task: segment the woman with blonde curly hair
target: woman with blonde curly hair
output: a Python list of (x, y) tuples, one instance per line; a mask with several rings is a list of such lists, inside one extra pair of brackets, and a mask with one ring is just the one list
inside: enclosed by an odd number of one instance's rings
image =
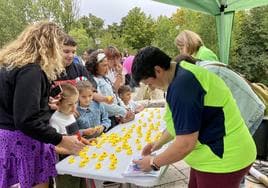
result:
[(196, 33), (192, 31), (188, 30), (183, 30), (183, 31), (179, 33), (175, 40), (175, 44), (179, 50), (180, 52), (180, 54), (184, 54), (192, 56), (197, 59), (204, 60), (218, 61), (218, 58), (214, 52), (206, 47), (205, 46), (200, 36)]
[(5, 188), (18, 183), (21, 187), (48, 187), (49, 178), (56, 176), (55, 161), (55, 153), (54, 144), (69, 150), (73, 153), (80, 151), (84, 145), (78, 141), (77, 137), (73, 136), (64, 136), (56, 132), (55, 129), (49, 126), (49, 122), (50, 116), (48, 102), (49, 96), (50, 82), (55, 79), (64, 69), (62, 57), (62, 45), (65, 34), (56, 24), (49, 22), (40, 22), (29, 26), (19, 35), (17, 39), (4, 47), (0, 52), (0, 129), (0, 187)]

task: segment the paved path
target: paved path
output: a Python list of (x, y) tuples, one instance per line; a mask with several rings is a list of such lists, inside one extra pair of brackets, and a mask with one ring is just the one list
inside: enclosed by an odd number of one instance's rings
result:
[[(183, 160), (172, 165), (170, 165), (168, 169), (165, 173), (161, 178), (159, 185), (153, 187), (156, 188), (187, 188), (189, 179), (189, 172), (190, 168), (189, 167)], [(142, 188), (144, 187), (133, 185), (122, 185), (121, 183), (121, 186), (110, 186), (106, 188)], [(98, 185), (97, 188), (99, 187)]]

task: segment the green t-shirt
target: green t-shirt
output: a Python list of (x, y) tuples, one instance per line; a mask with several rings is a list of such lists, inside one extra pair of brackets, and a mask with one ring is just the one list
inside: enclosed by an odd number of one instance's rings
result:
[(194, 57), (194, 58), (202, 60), (218, 61), (219, 61), (218, 58), (215, 53), (211, 50), (205, 47), (206, 46), (201, 46), (197, 52), (197, 53), (193, 55)]
[(166, 122), (169, 133), (174, 136), (178, 135), (189, 134), (198, 131), (199, 133), (198, 141), (194, 149), (184, 160), (194, 169), (205, 172), (224, 173), (233, 172), (244, 168), (253, 163), (256, 157), (256, 149), (255, 144), (241, 116), (238, 108), (229, 89), (221, 79), (216, 75), (201, 67), (184, 62), (177, 66), (176, 74), (167, 91), (167, 110), (164, 118)]

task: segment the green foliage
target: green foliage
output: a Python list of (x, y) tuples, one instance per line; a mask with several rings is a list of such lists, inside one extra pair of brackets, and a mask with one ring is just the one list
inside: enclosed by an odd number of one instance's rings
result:
[(93, 44), (94, 42), (88, 38), (86, 30), (82, 28), (76, 28), (72, 29), (69, 33), (69, 35), (73, 37), (77, 43), (78, 44), (77, 49), (77, 54), (80, 55), (82, 54), (84, 50), (88, 49), (89, 47), (93, 46)]
[(165, 16), (160, 16), (157, 20), (155, 26), (156, 24), (155, 32), (154, 41), (153, 39), (152, 45), (158, 47), (172, 57), (175, 57), (178, 53), (178, 51), (175, 45), (174, 44), (174, 40), (177, 34), (176, 25), (172, 20)]
[(239, 48), (240, 44), (242, 41), (243, 36), (242, 35), (242, 24), (245, 22), (246, 14), (244, 11), (240, 11), (236, 13), (234, 17), (234, 21), (232, 33), (231, 40), (230, 52), (230, 56), (229, 61), (230, 65), (235, 64), (238, 62), (239, 57), (237, 55), (237, 51)]
[(29, 0), (9, 0), (8, 2), (5, 0), (0, 0), (0, 46), (2, 46), (6, 43), (12, 40), (24, 29), (27, 24), (27, 20), (31, 15), (26, 13), (25, 11), (27, 11), (31, 5), (31, 1)]
[(254, 82), (260, 82), (268, 84), (268, 52), (267, 54), (268, 48), (268, 30), (267, 26), (268, 12), (268, 6), (264, 6), (266, 7), (255, 8), (248, 11), (245, 18), (241, 24), (241, 33), (240, 31), (241, 36), (237, 38), (237, 46), (234, 50), (235, 55), (236, 53), (236, 58), (233, 58), (232, 66), (238, 71), (245, 75), (248, 79)]
[(68, 32), (71, 30), (72, 24), (74, 24), (76, 18), (78, 13), (77, 0), (35, 0), (33, 6), (33, 10), (35, 10), (35, 18), (36, 20), (40, 20), (44, 19), (53, 21), (59, 24), (63, 27), (66, 32)]
[(129, 12), (127, 16), (123, 18), (121, 23), (122, 29), (122, 35), (125, 40), (127, 44), (135, 49), (139, 49), (145, 46), (146, 46), (150, 45), (153, 39), (154, 35), (154, 27), (155, 29), (154, 23), (151, 17), (147, 17), (144, 12), (142, 12), (140, 8), (136, 7), (129, 11)]
[(122, 37), (114, 38), (112, 34), (113, 33), (108, 32), (105, 32), (101, 38), (101, 42), (99, 47), (102, 48), (106, 48), (108, 46), (116, 46), (120, 51), (124, 51), (122, 50), (130, 48), (125, 42), (125, 41)]
[(83, 27), (85, 29), (88, 36), (90, 38), (94, 41), (94, 45), (92, 45), (96, 48), (98, 44), (97, 44), (100, 37), (102, 36), (103, 32), (104, 21), (102, 19), (95, 16), (91, 14), (87, 15), (89, 16), (84, 16), (79, 19), (78, 21)]
[(0, 42), (0, 46), (2, 46), (9, 41), (14, 39), (25, 27), (27, 25), (30, 23), (42, 20), (48, 20), (56, 22), (64, 28), (66, 32), (69, 32), (76, 18), (77, 12), (78, 11), (77, 6), (77, 0), (34, 0), (36, 1), (28, 0), (0, 0), (0, 33), (1, 37)]
[(177, 34), (178, 34), (183, 30), (190, 30), (195, 32), (199, 34), (203, 41), (206, 47), (212, 49), (216, 54), (218, 51), (216, 27), (216, 23), (215, 17), (205, 14), (187, 9), (181, 8), (182, 9), (178, 9), (176, 13), (172, 15), (172, 18), (171, 18), (176, 25), (177, 31), (178, 29)]
[(205, 14), (201, 14), (203, 15), (200, 15), (199, 25), (198, 29), (198, 33), (199, 33), (205, 45), (217, 54), (219, 54), (218, 51), (219, 50), (218, 45), (217, 36), (216, 25), (216, 21), (215, 17), (210, 15)]
[[(178, 52), (174, 44), (174, 39), (179, 32), (185, 29), (191, 30), (199, 34), (203, 40), (206, 46), (216, 52), (218, 52), (218, 46), (215, 21), (214, 17), (187, 9), (178, 9), (176, 13), (170, 18), (161, 15), (155, 22), (151, 17), (146, 15), (140, 8), (134, 8), (128, 12), (128, 15), (121, 19), (121, 23), (116, 23), (109, 25), (105, 29), (103, 20), (91, 14), (78, 19), (78, 0), (0, 0), (0, 47), (9, 41), (14, 40), (19, 33), (30, 23), (45, 19), (53, 21), (64, 27), (65, 31), (75, 38), (78, 43), (78, 54), (81, 54), (84, 49), (89, 48), (103, 48), (112, 45), (116, 46), (120, 51), (127, 49), (132, 55), (139, 49), (145, 46), (154, 45), (160, 48), (166, 52), (171, 56), (175, 56)], [(230, 61), (230, 65), (239, 72), (243, 74), (249, 79), (255, 82), (260, 82), (268, 84), (268, 6), (262, 7), (236, 13), (234, 22), (231, 42)]]
[(186, 30), (184, 29), (191, 30), (197, 32), (200, 27), (201, 23), (200, 21), (203, 14), (198, 12), (193, 11), (188, 9), (183, 8), (179, 8), (176, 13), (172, 15), (172, 19), (175, 24), (176, 24), (179, 31)]
[(112, 25), (108, 25), (107, 32), (111, 33), (111, 34), (113, 38), (117, 38), (122, 37), (122, 26), (117, 24), (118, 23), (113, 23)]

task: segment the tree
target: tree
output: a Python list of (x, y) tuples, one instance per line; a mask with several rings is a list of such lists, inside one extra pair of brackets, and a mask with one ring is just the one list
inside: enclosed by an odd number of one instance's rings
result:
[(78, 0), (35, 0), (33, 6), (34, 11), (35, 9), (36, 16), (36, 20), (40, 20), (45, 19), (53, 21), (59, 24), (63, 27), (66, 32), (70, 31), (78, 15), (79, 10), (78, 7)]
[(216, 27), (216, 18), (213, 16), (205, 14), (199, 13), (200, 14), (201, 14), (199, 19), (198, 26), (198, 30), (197, 30), (201, 37), (205, 45), (206, 46), (212, 50), (217, 54), (219, 54), (218, 51), (219, 47), (218, 45), (218, 41)]
[(117, 24), (118, 23), (113, 23), (112, 25), (108, 25), (108, 28), (105, 30), (110, 33), (111, 33), (113, 38), (123, 37), (122, 36), (122, 26)]
[(2, 46), (7, 42), (14, 39), (25, 27), (27, 25), (30, 23), (42, 20), (46, 20), (53, 21), (60, 25), (64, 28), (66, 32), (69, 32), (78, 14), (79, 9), (78, 8), (78, 0), (17, 0), (0, 0), (0, 46)]
[(76, 28), (72, 29), (69, 33), (69, 35), (73, 37), (77, 43), (78, 44), (77, 53), (77, 54), (81, 55), (84, 51), (85, 50), (92, 46), (93, 46), (94, 42), (92, 39), (89, 39), (87, 33), (85, 29), (81, 28)]
[(237, 64), (239, 58), (237, 54), (237, 50), (239, 50), (240, 45), (239, 45), (242, 41), (243, 36), (242, 33), (242, 25), (245, 21), (246, 17), (246, 15), (245, 11), (240, 11), (235, 14), (233, 23), (233, 27), (231, 39), (230, 54), (230, 65), (235, 64)]
[(190, 10), (191, 9), (187, 9), (181, 8), (182, 9), (178, 9), (175, 14), (172, 15), (172, 21), (177, 25), (177, 29), (180, 31), (187, 29), (187, 30), (191, 30), (195, 32), (198, 32), (200, 28), (201, 18), (203, 15), (202, 13)]
[(232, 66), (237, 70), (243, 74), (250, 80), (256, 82), (260, 82), (268, 84), (268, 53), (267, 55), (268, 47), (268, 32), (267, 28), (268, 10), (268, 5), (263, 7), (255, 8), (247, 12), (245, 20), (241, 26), (241, 36), (237, 42), (237, 48), (234, 50), (237, 55), (237, 61), (233, 62)]
[(164, 16), (160, 16), (157, 20), (155, 25), (155, 34), (154, 39), (152, 43), (154, 46), (158, 47), (164, 51), (172, 57), (173, 57), (178, 54), (178, 51), (174, 43), (174, 40), (177, 34), (176, 24), (170, 19), (168, 17)]
[(32, 1), (30, 0), (10, 0), (8, 1), (4, 0), (0, 0), (0, 46), (2, 46), (9, 41), (13, 40), (20, 32), (24, 29), (28, 22), (28, 19), (32, 16), (28, 10), (32, 7)]
[(87, 15), (89, 16), (84, 16), (77, 21), (81, 24), (82, 24), (83, 28), (85, 29), (88, 36), (90, 39), (91, 37), (94, 42), (94, 47), (96, 48), (98, 44), (97, 44), (99, 39), (103, 33), (104, 21), (100, 18), (97, 17), (92, 14)]
[(121, 51), (123, 51), (125, 49), (130, 49), (132, 48), (128, 46), (125, 42), (124, 38), (120, 37), (114, 38), (112, 34), (113, 33), (107, 32), (105, 32), (100, 39), (100, 41), (101, 39), (100, 48), (106, 48), (108, 46), (115, 46)]
[(122, 28), (122, 35), (125, 40), (126, 43), (134, 49), (139, 49), (145, 46), (146, 46), (150, 45), (154, 37), (154, 35), (155, 27), (154, 22), (151, 17), (147, 17), (144, 12), (142, 12), (140, 8), (136, 7), (129, 11), (127, 16), (122, 18), (121, 24)]
[(178, 31), (178, 35), (182, 30), (190, 30), (199, 34), (203, 41), (206, 47), (207, 47), (211, 49), (216, 53), (218, 52), (218, 47), (217, 38), (215, 18), (216, 17), (212, 16), (198, 12), (187, 9), (178, 9), (176, 13), (172, 15), (171, 19), (175, 24)]

